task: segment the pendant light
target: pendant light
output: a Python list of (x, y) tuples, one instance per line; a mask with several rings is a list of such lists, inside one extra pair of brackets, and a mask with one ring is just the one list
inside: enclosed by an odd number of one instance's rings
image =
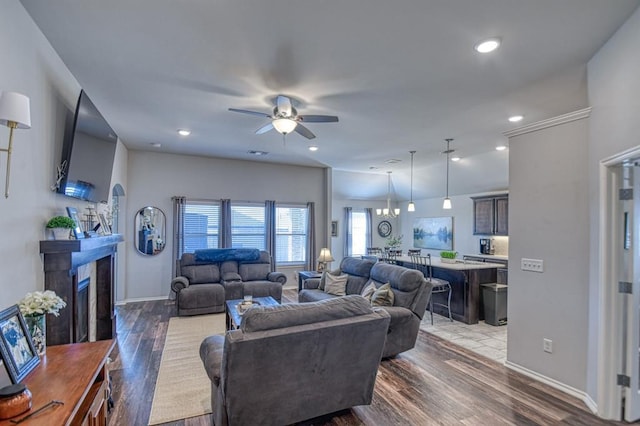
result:
[(450, 143), (454, 139), (445, 139), (447, 145), (447, 149), (443, 152), (446, 154), (446, 195), (443, 204), (443, 209), (451, 209), (452, 207), (451, 201), (449, 197), (449, 155), (456, 151), (451, 149), (450, 148)]
[(415, 210), (415, 205), (413, 201), (412, 195), (413, 187), (413, 163), (414, 155), (416, 151), (414, 150), (415, 151), (410, 151), (411, 157), (411, 170), (410, 191), (410, 201), (408, 205), (408, 212), (414, 212)]
[(400, 209), (398, 208), (391, 209), (390, 203), (391, 193), (391, 171), (388, 171), (388, 190), (386, 204), (386, 208), (380, 209), (376, 209), (377, 216), (381, 216), (385, 218), (390, 218), (392, 219), (398, 217), (400, 214)]

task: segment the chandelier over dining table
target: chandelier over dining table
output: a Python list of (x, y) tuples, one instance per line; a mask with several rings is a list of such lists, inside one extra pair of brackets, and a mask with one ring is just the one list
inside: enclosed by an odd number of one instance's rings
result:
[(398, 208), (391, 209), (391, 171), (388, 171), (388, 189), (386, 203), (386, 207), (381, 209), (380, 208), (376, 209), (376, 215), (381, 216), (385, 218), (397, 218), (400, 214), (400, 209)]

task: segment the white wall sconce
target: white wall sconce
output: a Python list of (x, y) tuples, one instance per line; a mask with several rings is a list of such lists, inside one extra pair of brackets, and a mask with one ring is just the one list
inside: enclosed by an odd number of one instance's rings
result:
[(10, 129), (9, 134), (9, 141), (8, 148), (0, 148), (0, 152), (7, 152), (7, 166), (5, 184), (5, 198), (8, 198), (10, 175), (10, 169), (13, 138), (13, 133), (14, 129), (28, 129), (31, 127), (30, 120), (30, 102), (28, 97), (19, 93), (13, 92), (0, 92), (0, 124), (6, 125)]

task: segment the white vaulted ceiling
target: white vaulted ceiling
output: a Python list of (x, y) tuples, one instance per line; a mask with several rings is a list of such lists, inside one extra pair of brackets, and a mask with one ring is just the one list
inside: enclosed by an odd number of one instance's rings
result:
[[(393, 170), (392, 181), (399, 198), (409, 199), (409, 150), (415, 150), (414, 199), (441, 196), (444, 183), (444, 138), (454, 138), (452, 146), (463, 159), (451, 166), (451, 195), (505, 189), (508, 185), (508, 151), (495, 152), (495, 144), (507, 142), (501, 132), (588, 106), (586, 90), (586, 63), (636, 8), (640, 0), (401, 0), (393, 2), (377, 0), (325, 1), (297, 0), (244, 1), (176, 0), (45, 1), (21, 0), (22, 4), (128, 148), (314, 166), (328, 166), (354, 177), (354, 173), (374, 173), (344, 193), (351, 198), (385, 198), (387, 170)], [(268, 121), (259, 117), (229, 112), (228, 107), (270, 112), (276, 94), (287, 94), (296, 100), (299, 113), (338, 115), (340, 123), (306, 124), (318, 137), (311, 142), (296, 133), (283, 137), (273, 131), (257, 136), (253, 132)], [(492, 54), (481, 55), (472, 50), (475, 43), (490, 36), (500, 36), (504, 44)], [(517, 125), (507, 122), (508, 115), (525, 114), (525, 120)], [(269, 151), (266, 157), (251, 157), (248, 150)], [(187, 138), (177, 135), (178, 128), (189, 128), (193, 133)], [(314, 154), (307, 149), (312, 143), (320, 147)], [(385, 160), (400, 159), (401, 163), (387, 165)]]

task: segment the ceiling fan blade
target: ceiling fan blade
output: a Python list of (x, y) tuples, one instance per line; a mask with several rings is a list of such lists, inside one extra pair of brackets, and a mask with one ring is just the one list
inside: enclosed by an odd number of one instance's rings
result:
[(292, 106), (290, 98), (286, 97), (287, 96), (278, 95), (276, 101), (277, 110), (282, 116), (286, 117), (290, 117), (292, 114)]
[(295, 131), (308, 139), (314, 139), (316, 136), (308, 129), (302, 125), (303, 124), (298, 123), (295, 128)]
[(271, 122), (256, 130), (255, 134), (263, 134), (275, 128)]
[(242, 113), (260, 116), (262, 117), (271, 118), (271, 116), (270, 115), (265, 113), (247, 110), (238, 109), (234, 108), (229, 108), (229, 111)]
[(337, 116), (319, 115), (305, 115), (301, 116), (299, 114), (297, 118), (301, 121), (306, 122), (338, 122), (339, 120)]

